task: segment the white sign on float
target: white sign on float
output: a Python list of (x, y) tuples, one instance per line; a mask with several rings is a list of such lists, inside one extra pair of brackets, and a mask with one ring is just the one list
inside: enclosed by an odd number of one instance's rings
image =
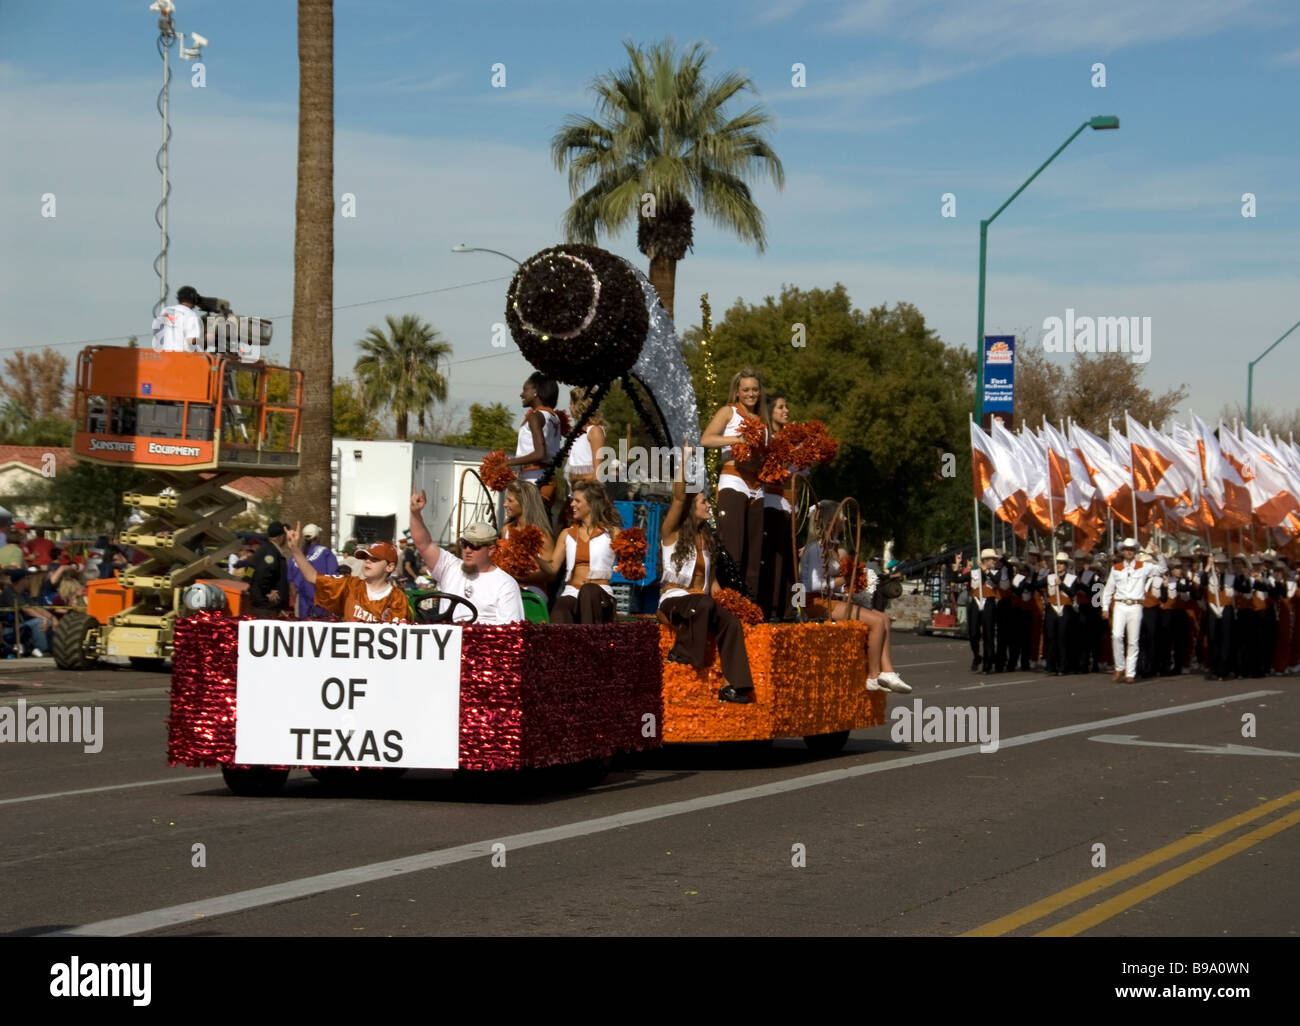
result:
[(235, 762), (246, 765), (279, 766), (343, 766), (455, 769), (459, 763), (459, 704), (462, 627), (250, 620), (239, 622)]

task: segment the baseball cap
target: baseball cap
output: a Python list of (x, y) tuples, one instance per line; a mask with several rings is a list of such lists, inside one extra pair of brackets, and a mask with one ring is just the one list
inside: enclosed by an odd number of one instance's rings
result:
[(301, 529), (301, 537), (305, 539), (309, 538), (314, 539), (319, 537), (321, 533), (321, 529), (319, 525), (313, 523), (309, 523)]
[(486, 545), (498, 541), (498, 533), (492, 526), (484, 522), (480, 521), (472, 523), (461, 532), (460, 538), (474, 545)]
[(358, 547), (355, 551), (355, 556), (363, 558), (367, 556), (387, 562), (396, 563), (399, 559), (395, 548), (392, 544), (385, 542), (377, 542)]

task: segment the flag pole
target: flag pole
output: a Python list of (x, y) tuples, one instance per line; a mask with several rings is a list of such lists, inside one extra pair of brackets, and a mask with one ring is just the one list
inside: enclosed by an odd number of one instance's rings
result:
[[(980, 497), (976, 494), (973, 498), (973, 506), (975, 530), (975, 545), (976, 565), (978, 565), (978, 554), (980, 550)], [(973, 430), (974, 424), (973, 415), (968, 414), (969, 424)], [(972, 465), (974, 468), (974, 463), (973, 452), (974, 448), (972, 443)], [(973, 442), (974, 433), (972, 429), (970, 433)]]

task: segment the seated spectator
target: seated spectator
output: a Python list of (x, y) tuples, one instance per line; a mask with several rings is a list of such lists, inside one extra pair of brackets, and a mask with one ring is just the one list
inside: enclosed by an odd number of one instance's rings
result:
[(404, 593), (393, 585), (391, 578), (396, 568), (397, 552), (390, 543), (374, 543), (357, 551), (366, 569), (361, 577), (318, 574), (315, 568), (307, 559), (299, 545), (301, 529), (286, 529), (286, 545), (297, 568), (306, 582), (314, 587), (314, 601), (327, 613), (348, 621), (369, 623), (404, 621), (408, 618), (408, 605)]
[[(482, 522), (471, 523), (459, 538), (461, 554), (459, 559), (434, 543), (422, 518), (422, 512), (428, 500), (424, 490), (412, 494), (410, 502), (410, 529), (413, 541), (424, 563), (438, 583), (438, 589), (449, 594), (459, 595), (472, 602), (478, 613), (477, 623), (505, 624), (524, 620), (523, 600), (517, 581), (493, 563), (498, 537), (494, 527)], [(471, 613), (463, 606), (457, 605), (451, 616), (457, 621), (469, 621)]]
[(34, 604), (31, 596), (27, 589), (26, 570), (13, 569), (3, 580), (3, 584), (0, 588), (0, 623), (4, 623), (4, 641), (16, 648), (20, 643), (29, 655), (39, 657), (52, 651), (54, 630), (57, 620), (51, 612)]

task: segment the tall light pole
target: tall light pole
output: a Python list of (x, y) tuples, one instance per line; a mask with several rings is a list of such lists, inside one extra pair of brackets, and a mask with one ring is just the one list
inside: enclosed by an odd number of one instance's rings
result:
[(1096, 116), (1082, 123), (1065, 141), (990, 217), (980, 222), (980, 242), (978, 296), (978, 320), (976, 345), (977, 361), (975, 417), (977, 423), (983, 425), (984, 323), (987, 235), (988, 227), (1061, 152), (1085, 129), (1090, 127), (1096, 130), (1119, 129), (1119, 119), (1115, 116)]
[(191, 34), (193, 48), (184, 48), (183, 35), (176, 32), (172, 16), (175, 9), (173, 0), (155, 0), (148, 9), (159, 14), (157, 48), (163, 63), (163, 84), (158, 97), (157, 108), (163, 123), (162, 143), (156, 158), (156, 165), (162, 177), (162, 193), (160, 202), (155, 212), (155, 220), (161, 231), (161, 249), (154, 263), (154, 269), (160, 280), (160, 297), (153, 310), (155, 319), (166, 304), (168, 294), (167, 271), (167, 258), (169, 246), (168, 224), (169, 174), (169, 142), (171, 133), (169, 119), (170, 48), (179, 35), (181, 39), (180, 57), (184, 60), (194, 60), (201, 57), (201, 48), (209, 41), (196, 33)]
[(521, 261), (503, 252), (497, 250), (477, 247), (471, 247), (466, 244), (462, 243), (452, 247), (451, 251), (455, 253), (482, 252), (489, 252), (503, 257), (511, 261), (517, 265), (521, 265)]
[(1253, 387), (1253, 374), (1254, 366), (1270, 353), (1280, 343), (1300, 326), (1300, 320), (1290, 328), (1256, 359), (1248, 364), (1248, 386), (1246, 410), (1246, 420), (1247, 430), (1253, 430), (1252, 417)]

